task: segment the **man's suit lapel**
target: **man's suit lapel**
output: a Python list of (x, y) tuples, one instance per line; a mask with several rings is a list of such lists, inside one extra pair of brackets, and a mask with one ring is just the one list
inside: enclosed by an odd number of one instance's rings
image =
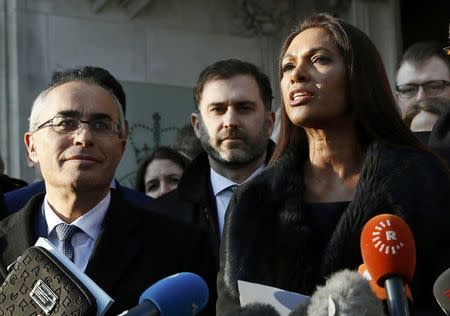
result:
[(0, 223), (0, 256), (2, 261), (1, 268), (3, 277), (6, 277), (7, 272), (5, 268), (13, 262), (28, 248), (34, 245), (36, 240), (35, 232), (37, 216), (43, 201), (44, 194), (39, 194), (31, 199), (25, 206), (23, 209), (7, 218)]
[(128, 210), (131, 206), (123, 200), (115, 190), (112, 190), (111, 202), (99, 235), (86, 269), (86, 274), (90, 277), (104, 290), (108, 293), (111, 291), (127, 269), (133, 269), (131, 264), (142, 246), (143, 238), (136, 238), (141, 229), (138, 229), (139, 223), (139, 218), (128, 215)]

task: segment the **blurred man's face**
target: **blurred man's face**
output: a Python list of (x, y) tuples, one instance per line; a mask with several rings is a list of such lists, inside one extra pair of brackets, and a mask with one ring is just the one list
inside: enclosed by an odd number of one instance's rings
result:
[(437, 57), (432, 57), (424, 63), (419, 65), (408, 62), (404, 63), (400, 68), (397, 74), (397, 88), (396, 97), (403, 117), (407, 110), (411, 105), (430, 97), (441, 97), (450, 98), (450, 74), (446, 63)]

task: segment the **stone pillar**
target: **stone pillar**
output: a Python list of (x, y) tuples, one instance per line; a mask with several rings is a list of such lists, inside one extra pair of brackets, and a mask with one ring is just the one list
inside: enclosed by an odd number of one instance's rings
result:
[(400, 12), (399, 1), (393, 0), (383, 1), (353, 0), (349, 8), (348, 17), (349, 22), (360, 28), (369, 36), (376, 46), (381, 56), (386, 69), (387, 74), (392, 88), (395, 84), (396, 66), (401, 55), (402, 40), (401, 39)]
[(17, 4), (17, 0), (0, 0), (0, 122), (0, 142), (1, 154), (5, 163), (5, 173), (16, 176), (20, 175), (20, 145), (17, 141), (19, 133), (19, 105), (18, 54), (17, 16), (16, 12)]

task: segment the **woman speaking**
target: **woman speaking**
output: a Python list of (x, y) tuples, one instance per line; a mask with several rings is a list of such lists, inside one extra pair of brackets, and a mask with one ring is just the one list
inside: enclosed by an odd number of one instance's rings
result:
[(433, 303), (432, 286), (437, 277), (450, 266), (450, 179), (448, 169), (440, 159), (421, 145), (401, 121), (380, 56), (369, 38), (359, 29), (327, 14), (319, 14), (310, 17), (288, 36), (281, 50), (279, 67), (282, 102), (280, 138), (270, 165), (263, 173), (239, 189), (228, 208), (221, 248), (221, 258), (218, 287), (217, 315), (227, 315), (240, 306), (237, 280), (244, 280), (309, 295), (333, 273), (344, 268), (357, 269), (362, 262), (360, 247), (360, 235), (365, 223), (377, 214), (390, 213), (402, 216), (413, 231), (417, 249), (416, 273), (410, 285), (417, 310), (430, 307)]

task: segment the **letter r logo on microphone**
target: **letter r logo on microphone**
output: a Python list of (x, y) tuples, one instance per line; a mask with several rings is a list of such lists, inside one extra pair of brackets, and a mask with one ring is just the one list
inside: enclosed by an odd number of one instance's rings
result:
[(379, 252), (383, 252), (387, 255), (396, 255), (404, 246), (403, 242), (401, 241), (402, 237), (402, 233), (397, 226), (392, 224), (390, 219), (384, 219), (373, 223), (372, 232), (372, 242), (374, 246)]
[(407, 282), (411, 280), (414, 273), (416, 260), (416, 251), (414, 239), (411, 231), (407, 223), (401, 217), (391, 214), (380, 214), (370, 219), (365, 225), (362, 231), (360, 244), (363, 259), (367, 269), (372, 278), (377, 285), (383, 287), (385, 280), (393, 275), (400, 276)]
[(397, 240), (396, 233), (395, 231), (389, 230), (387, 231), (386, 232), (386, 237), (387, 241), (396, 240)]

